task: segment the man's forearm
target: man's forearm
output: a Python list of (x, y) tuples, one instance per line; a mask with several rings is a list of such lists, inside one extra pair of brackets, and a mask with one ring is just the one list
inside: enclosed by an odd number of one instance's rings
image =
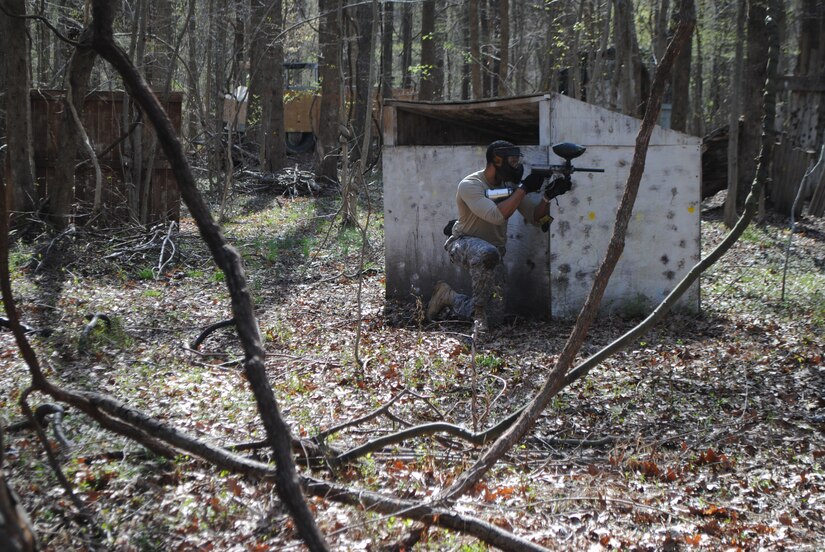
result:
[(542, 199), (534, 209), (533, 213), (534, 223), (540, 223), (543, 218), (549, 213), (549, 202), (543, 195)]
[(526, 195), (526, 191), (521, 188), (517, 188), (508, 198), (497, 204), (497, 207), (505, 219), (509, 219), (515, 212)]

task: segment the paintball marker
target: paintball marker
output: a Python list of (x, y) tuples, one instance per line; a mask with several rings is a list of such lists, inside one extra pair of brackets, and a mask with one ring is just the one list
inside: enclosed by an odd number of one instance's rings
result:
[(586, 151), (586, 147), (576, 144), (568, 142), (564, 142), (551, 147), (554, 153), (565, 160), (565, 164), (555, 165), (536, 165), (530, 166), (530, 174), (534, 173), (549, 177), (555, 174), (560, 174), (567, 178), (574, 172), (604, 172), (604, 169), (575, 167), (572, 164), (572, 159), (578, 158)]
[[(605, 169), (574, 167), (571, 160), (579, 157), (586, 151), (586, 147), (569, 142), (564, 142), (552, 146), (553, 153), (566, 160), (564, 164), (548, 165), (530, 165), (529, 175), (536, 174), (548, 178), (554, 175), (561, 175), (544, 188), (545, 197), (549, 199), (570, 190), (571, 182), (570, 178), (573, 172), (604, 172)], [(512, 187), (487, 190), (486, 194), (488, 198), (499, 201), (509, 196), (514, 191)]]

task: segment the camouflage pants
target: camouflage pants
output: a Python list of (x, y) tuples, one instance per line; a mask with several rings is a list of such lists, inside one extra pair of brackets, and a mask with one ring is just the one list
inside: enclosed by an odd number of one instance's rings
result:
[(445, 245), (452, 263), (469, 270), (472, 286), (472, 296), (458, 294), (453, 302), (453, 311), (459, 317), (472, 320), (477, 308), (485, 312), (488, 324), (492, 327), (502, 323), (504, 312), (504, 292), (506, 273), (502, 260), (505, 248), (499, 248), (480, 238), (468, 236), (450, 238)]

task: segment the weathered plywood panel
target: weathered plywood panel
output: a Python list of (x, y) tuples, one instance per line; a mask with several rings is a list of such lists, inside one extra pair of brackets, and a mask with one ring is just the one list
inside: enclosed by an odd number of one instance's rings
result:
[[(626, 238), (624, 250), (606, 291), (602, 304), (603, 310), (628, 310), (643, 309), (662, 300), (700, 257), (700, 146), (651, 146), (648, 152), (646, 166)], [(590, 146), (581, 164), (604, 168), (606, 173), (575, 173), (573, 190), (558, 198), (558, 205), (552, 207), (555, 219), (550, 231), (552, 298), (552, 312), (554, 316), (568, 316), (579, 310), (591, 288), (596, 272), (606, 253), (634, 151), (632, 147)], [(681, 306), (690, 309), (698, 309), (698, 283), (689, 290), (681, 302)]]
[(469, 292), (469, 280), (458, 267), (453, 267), (443, 246), (446, 239), (442, 231), (447, 221), (456, 217), (455, 194), (458, 182), (484, 159), (485, 147), (426, 147), (408, 146), (386, 148), (383, 153), (384, 202), (386, 269), (386, 292), (388, 297), (405, 300), (421, 294), (428, 296), (434, 284), (439, 280), (445, 280), (458, 289)]
[[(587, 146), (591, 145), (612, 146), (634, 146), (640, 123), (639, 119), (618, 113), (565, 96), (554, 95), (551, 101), (550, 132), (552, 143), (571, 141)], [(697, 145), (701, 143), (700, 138), (656, 126), (649, 142), (656, 145)]]
[[(386, 292), (388, 297), (403, 300), (419, 294), (427, 295), (438, 280), (446, 280), (458, 291), (470, 294), (470, 280), (465, 271), (451, 264), (443, 245), (446, 239), (442, 229), (448, 221), (457, 217), (455, 194), (458, 184), (465, 175), (484, 167), (486, 146), (452, 147), (404, 147), (386, 148), (384, 152), (384, 214), (385, 218)], [(526, 224), (517, 212), (510, 220), (505, 260), (509, 288), (516, 291), (507, 295), (508, 312), (534, 317), (544, 317), (550, 314), (547, 244), (546, 234), (536, 227)], [(533, 163), (548, 163), (546, 148), (523, 147), (526, 161)]]
[[(99, 158), (104, 183), (101, 199), (104, 213), (115, 220), (126, 220), (129, 215), (126, 200), (126, 186), (123, 182), (121, 148), (111, 146), (119, 141), (123, 132), (121, 127), (124, 93), (115, 91), (98, 91), (87, 94), (83, 116), (83, 123), (93, 147), (97, 152), (108, 151)], [(33, 90), (31, 94), (33, 130), (35, 149), (34, 153), (38, 190), (41, 197), (48, 197), (56, 183), (54, 166), (60, 145), (60, 134), (65, 95), (65, 91)], [(150, 223), (180, 219), (180, 195), (170, 164), (159, 146), (155, 153), (147, 218)], [(95, 179), (91, 164), (87, 162), (78, 165), (75, 178), (75, 200), (80, 204), (92, 204), (95, 192)], [(174, 128), (179, 130), (181, 125), (182, 94), (176, 92), (170, 94), (164, 106)], [(154, 130), (151, 125), (143, 125), (144, 144), (147, 148), (154, 134)], [(88, 161), (85, 152), (78, 151), (78, 161)]]

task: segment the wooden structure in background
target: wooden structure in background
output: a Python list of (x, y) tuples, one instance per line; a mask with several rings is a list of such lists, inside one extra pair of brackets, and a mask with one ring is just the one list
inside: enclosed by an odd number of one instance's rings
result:
[[(788, 140), (775, 146), (772, 167), (772, 176), (769, 186), (770, 201), (774, 210), (779, 213), (787, 216), (790, 212), (805, 174), (809, 167), (812, 157), (811, 153), (792, 146)], [(802, 213), (805, 198), (804, 194), (793, 215), (797, 217)]]
[[(132, 161), (121, 157), (121, 148), (115, 145), (128, 129), (123, 128), (124, 91), (97, 91), (87, 95), (82, 119), (93, 148), (98, 155), (103, 175), (102, 215), (108, 221), (127, 221), (130, 217), (127, 201), (126, 180), (123, 167)], [(65, 90), (33, 90), (31, 94), (33, 135), (35, 147), (35, 166), (38, 196), (42, 199), (47, 198), (54, 187), (61, 184), (54, 181), (55, 167), (60, 141), (59, 133), (64, 109)], [(153, 166), (147, 212), (147, 224), (180, 219), (180, 195), (173, 172), (161, 149), (158, 147)], [(94, 199), (95, 180), (93, 167), (81, 149), (77, 156), (78, 165), (75, 175), (75, 203), (81, 206), (80, 211), (90, 210)], [(171, 93), (165, 107), (175, 129), (180, 132), (181, 124), (182, 92)], [(148, 150), (154, 132), (150, 124), (142, 124), (144, 150)], [(144, 160), (144, 167), (148, 166), (148, 160)]]

